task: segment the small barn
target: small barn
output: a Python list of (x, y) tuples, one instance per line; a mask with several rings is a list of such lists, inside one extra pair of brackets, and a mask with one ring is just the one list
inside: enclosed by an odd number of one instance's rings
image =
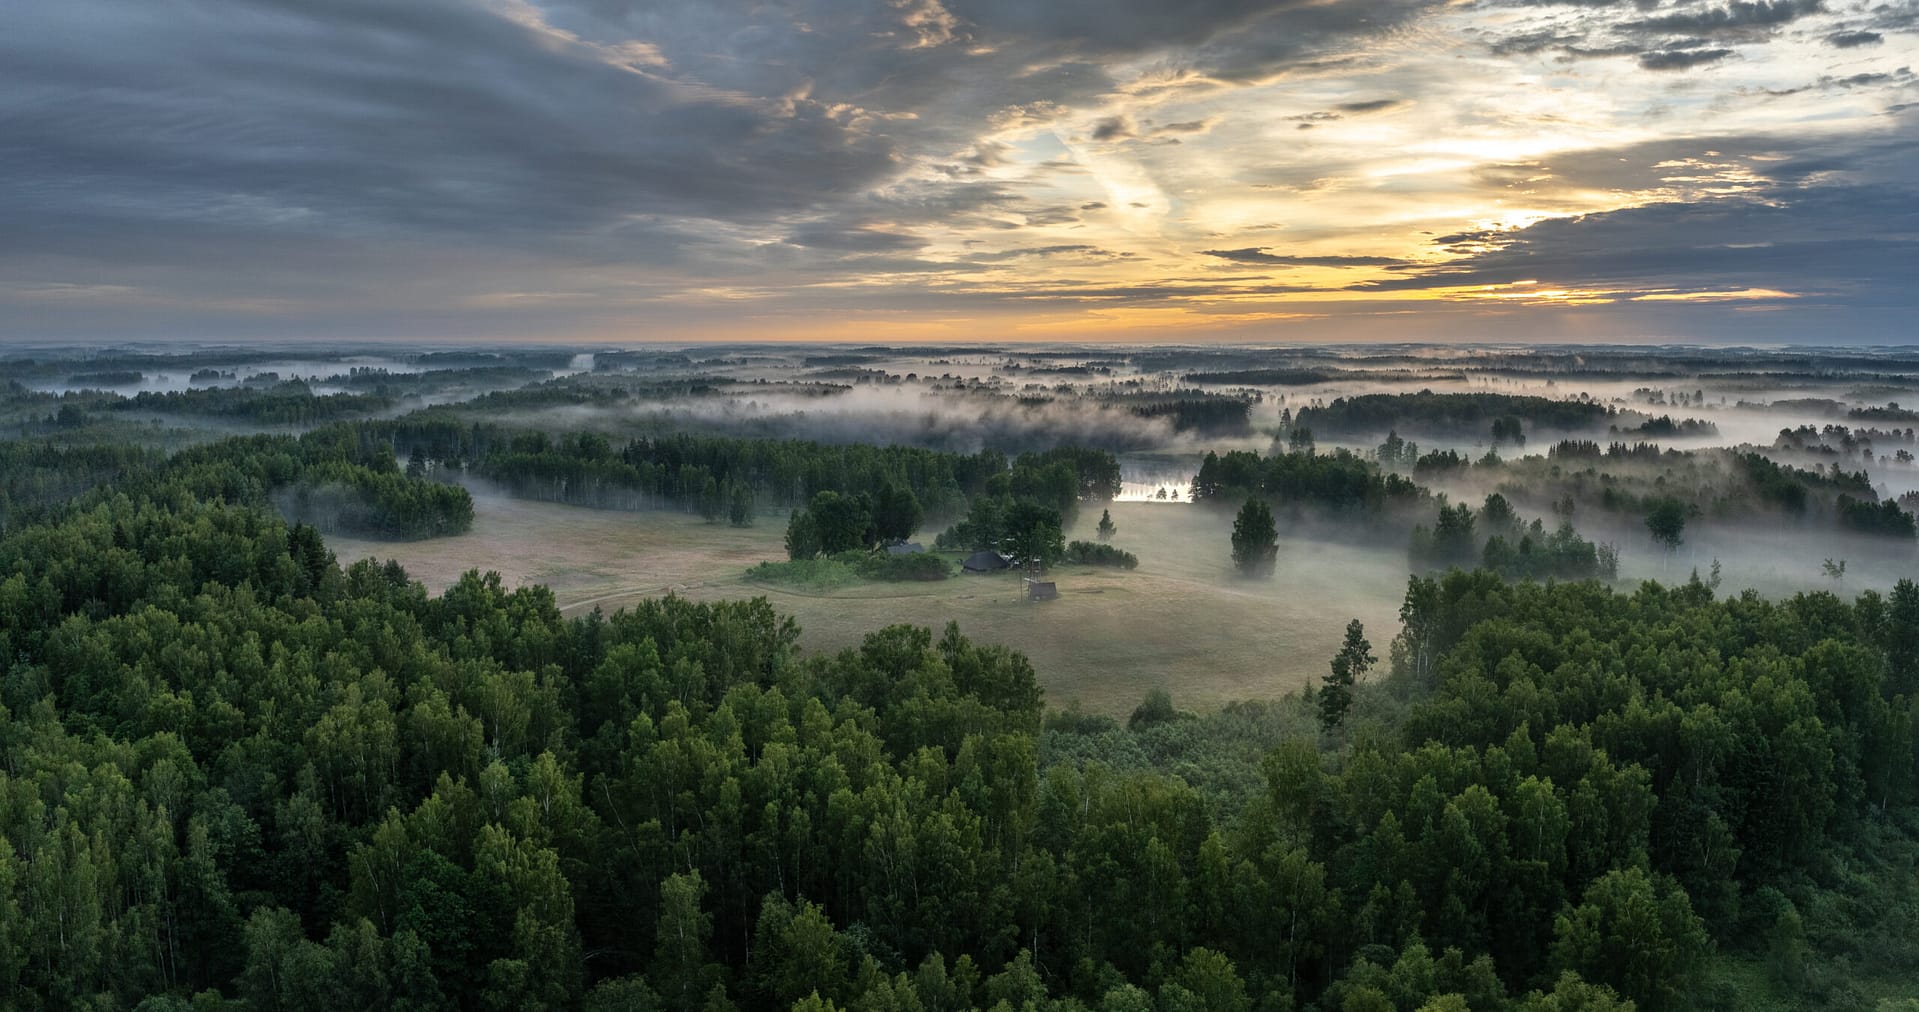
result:
[(962, 567), (965, 572), (978, 573), (999, 571), (1009, 568), (1009, 562), (1005, 557), (996, 552), (988, 550), (983, 550), (974, 553), (963, 561)]
[(921, 543), (897, 542), (885, 546), (885, 550), (889, 555), (896, 556), (919, 554), (924, 553), (925, 549)]
[(1024, 581), (1027, 601), (1046, 601), (1057, 600), (1059, 596), (1056, 582), (1028, 579)]

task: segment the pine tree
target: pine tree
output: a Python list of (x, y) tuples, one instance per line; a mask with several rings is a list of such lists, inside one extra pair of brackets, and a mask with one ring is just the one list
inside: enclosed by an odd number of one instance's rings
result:
[(1116, 526), (1111, 519), (1109, 510), (1103, 510), (1101, 518), (1096, 529), (1097, 536), (1103, 543), (1111, 540), (1116, 531)]

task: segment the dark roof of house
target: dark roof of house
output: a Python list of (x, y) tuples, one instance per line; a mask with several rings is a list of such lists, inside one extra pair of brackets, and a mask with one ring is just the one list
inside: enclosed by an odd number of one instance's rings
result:
[(963, 568), (968, 571), (979, 572), (999, 570), (1007, 568), (1010, 564), (1003, 556), (996, 552), (988, 550), (983, 550), (974, 553), (963, 561)]

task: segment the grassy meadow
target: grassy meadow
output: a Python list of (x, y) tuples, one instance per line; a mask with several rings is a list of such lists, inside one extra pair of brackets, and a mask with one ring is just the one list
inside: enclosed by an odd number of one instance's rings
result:
[[(828, 651), (855, 645), (866, 633), (889, 624), (909, 623), (938, 629), (951, 619), (975, 640), (1006, 644), (1030, 656), (1052, 703), (1123, 716), (1154, 686), (1166, 686), (1182, 708), (1206, 710), (1235, 699), (1276, 697), (1322, 675), (1349, 618), (1364, 620), (1380, 655), (1397, 627), (1397, 608), (1406, 577), (1405, 552), (1397, 545), (1377, 550), (1282, 536), (1278, 571), (1272, 581), (1248, 582), (1233, 576), (1227, 554), (1231, 517), (1182, 504), (1114, 503), (1110, 510), (1119, 529), (1113, 543), (1140, 556), (1137, 571), (1066, 565), (1052, 571), (1062, 593), (1058, 602), (1023, 603), (1018, 574), (964, 575), (934, 583), (864, 583), (823, 593), (750, 582), (744, 574), (755, 562), (783, 558), (784, 516), (762, 516), (755, 527), (736, 528), (680, 513), (603, 511), (484, 495), (476, 496), (474, 526), (468, 534), (419, 542), (384, 542), (335, 537), (328, 542), (344, 564), (363, 557), (394, 558), (435, 592), (469, 569), (497, 570), (509, 585), (546, 583), (568, 613), (598, 607), (610, 611), (643, 597), (672, 593), (699, 600), (765, 596), (800, 623), (805, 648)], [(1097, 509), (1083, 511), (1067, 537), (1091, 540)]]

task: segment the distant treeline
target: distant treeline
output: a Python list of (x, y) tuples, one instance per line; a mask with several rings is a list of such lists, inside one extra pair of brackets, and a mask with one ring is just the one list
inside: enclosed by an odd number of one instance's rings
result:
[(795, 507), (807, 504), (821, 491), (877, 497), (892, 485), (909, 489), (929, 518), (951, 518), (965, 509), (967, 500), (988, 490), (989, 480), (1001, 475), (1018, 486), (1015, 490), (1067, 510), (1074, 501), (1110, 499), (1119, 492), (1119, 465), (1111, 452), (1072, 448), (1022, 455), (1012, 465), (999, 450), (962, 454), (899, 446), (872, 446), (682, 434), (634, 439), (617, 448), (604, 434), (583, 433), (561, 436), (485, 423), (466, 422), (445, 414), (423, 413), (388, 422), (369, 423), (363, 428), (408, 453), (419, 448), (430, 459), (462, 466), (519, 496), (599, 508), (694, 508), (711, 481), (718, 484), (721, 497), (730, 500), (732, 488), (748, 488), (759, 506)]
[(389, 394), (434, 390), (451, 387), (491, 386), (495, 387), (520, 386), (552, 378), (551, 370), (504, 365), (490, 365), (428, 370), (417, 372), (393, 372), (379, 367), (355, 367), (347, 373), (328, 377), (323, 382), (342, 385)]
[(1848, 417), (1857, 420), (1880, 422), (1919, 422), (1919, 410), (1903, 408), (1895, 402), (1882, 407), (1855, 408), (1847, 412)]
[(1561, 460), (1606, 458), (1616, 460), (1657, 460), (1667, 453), (1678, 455), (1680, 451), (1667, 451), (1652, 443), (1632, 443), (1612, 442), (1602, 448), (1599, 443), (1589, 440), (1563, 440), (1548, 449), (1548, 458)]
[(106, 445), (64, 447), (0, 442), (0, 527), (17, 527), (22, 521), (49, 519), (105, 498), (133, 496), (164, 501), (187, 498), (259, 507), (278, 506), (292, 518), (324, 531), (378, 538), (414, 539), (458, 533), (469, 529), (473, 516), (471, 498), (464, 488), (407, 476), (401, 471), (388, 444), (367, 439), (350, 427), (336, 426), (299, 437), (259, 435), (232, 438), (185, 449), (169, 457), (156, 452)]
[(1657, 438), (1673, 438), (1710, 437), (1718, 435), (1717, 425), (1711, 421), (1688, 418), (1677, 421), (1667, 414), (1646, 420), (1635, 426), (1623, 428), (1615, 426), (1610, 430), (1616, 434)]
[(1510, 417), (1521, 419), (1535, 427), (1571, 432), (1600, 426), (1617, 417), (1617, 410), (1596, 402), (1489, 393), (1440, 393), (1421, 391), (1416, 393), (1370, 394), (1339, 398), (1326, 405), (1301, 408), (1294, 417), (1295, 424), (1310, 429), (1319, 436), (1361, 436), (1399, 430), (1458, 437), (1486, 435), (1495, 419)]
[(386, 395), (351, 393), (316, 395), (304, 382), (288, 381), (264, 388), (244, 387), (222, 387), (163, 392), (146, 391), (107, 406), (113, 409), (224, 419), (269, 426), (305, 426), (362, 417), (390, 410), (397, 401)]
[(144, 381), (144, 374), (134, 370), (101, 370), (73, 374), (68, 381), (72, 386), (89, 387), (115, 387), (136, 385)]
[(1539, 518), (1525, 524), (1504, 496), (1494, 492), (1476, 513), (1464, 503), (1449, 505), (1441, 502), (1434, 526), (1416, 525), (1410, 538), (1409, 555), (1415, 570), (1479, 567), (1513, 580), (1559, 579), (1564, 580), (1613, 579), (1617, 577), (1618, 555), (1614, 546), (1596, 544), (1581, 537), (1568, 520), (1549, 532)]
[(1335, 374), (1329, 371), (1305, 369), (1270, 368), (1188, 373), (1181, 378), (1186, 382), (1215, 385), (1248, 386), (1304, 386), (1327, 382), (1335, 378)]
[(1170, 420), (1175, 432), (1214, 436), (1246, 435), (1252, 431), (1250, 420), (1251, 404), (1246, 400), (1208, 395), (1196, 397), (1177, 397), (1140, 402), (1123, 400), (1126, 410), (1138, 417)]
[(1290, 452), (1264, 457), (1250, 451), (1231, 451), (1223, 456), (1211, 451), (1204, 457), (1190, 489), (1191, 501), (1236, 505), (1252, 495), (1283, 504), (1316, 506), (1343, 513), (1372, 513), (1420, 503), (1428, 497), (1426, 490), (1401, 475), (1382, 472), (1375, 464), (1343, 448), (1330, 454)]

